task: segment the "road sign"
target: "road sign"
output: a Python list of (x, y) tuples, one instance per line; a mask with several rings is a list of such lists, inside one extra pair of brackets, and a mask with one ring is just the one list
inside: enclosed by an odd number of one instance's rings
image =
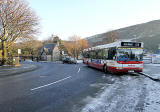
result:
[(64, 55), (64, 51), (62, 51), (62, 55)]
[(21, 54), (21, 49), (18, 49), (18, 54)]
[(160, 63), (160, 54), (153, 54), (152, 57), (152, 63)]

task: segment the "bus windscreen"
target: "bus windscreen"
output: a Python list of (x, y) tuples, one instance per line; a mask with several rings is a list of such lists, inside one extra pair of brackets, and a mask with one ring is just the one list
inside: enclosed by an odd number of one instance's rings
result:
[(118, 48), (117, 51), (117, 60), (120, 61), (142, 61), (143, 53), (142, 55), (143, 51), (141, 48)]

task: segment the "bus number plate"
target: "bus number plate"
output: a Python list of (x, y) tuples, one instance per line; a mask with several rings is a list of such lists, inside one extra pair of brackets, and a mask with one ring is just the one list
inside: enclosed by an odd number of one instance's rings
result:
[(134, 72), (134, 70), (130, 70), (127, 72), (132, 73)]

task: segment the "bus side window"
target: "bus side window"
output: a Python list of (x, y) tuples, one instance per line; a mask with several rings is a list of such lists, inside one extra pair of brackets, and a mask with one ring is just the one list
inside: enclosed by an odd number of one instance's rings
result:
[(86, 58), (87, 52), (83, 52), (83, 57)]
[(95, 50), (95, 58), (93, 59), (98, 59), (98, 50)]
[(108, 59), (108, 49), (103, 49), (103, 59)]
[(89, 58), (89, 52), (88, 51), (84, 53), (84, 57), (86, 58)]
[(90, 58), (89, 53), (89, 51), (88, 53), (87, 51), (86, 58)]
[(102, 59), (103, 56), (102, 51), (103, 50), (98, 50), (97, 53), (97, 59)]
[(95, 59), (95, 51), (92, 51), (92, 59)]
[(91, 50), (89, 54), (91, 59), (93, 58), (93, 52)]
[(90, 53), (90, 58), (92, 59), (96, 59), (96, 55), (95, 51), (90, 51), (89, 55)]
[(110, 48), (108, 52), (108, 58), (109, 60), (113, 60), (113, 56), (114, 57), (116, 53), (116, 49), (114, 48)]

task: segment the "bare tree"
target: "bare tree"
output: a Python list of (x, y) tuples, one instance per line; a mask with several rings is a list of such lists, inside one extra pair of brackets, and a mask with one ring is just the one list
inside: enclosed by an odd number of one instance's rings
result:
[(0, 38), (2, 45), (2, 59), (4, 63), (2, 64), (5, 64), (5, 60), (7, 59), (7, 48), (18, 39), (23, 38), (29, 38), (33, 37), (36, 32), (37, 34), (38, 28), (38, 23), (39, 25), (38, 18), (35, 14), (30, 8), (26, 2), (21, 0), (1, 0), (0, 3)]
[(78, 58), (79, 55), (83, 50), (84, 49), (88, 47), (88, 42), (84, 39), (82, 39), (78, 36), (74, 35), (74, 36), (69, 37), (69, 41), (64, 43), (65, 47), (66, 47), (69, 54), (75, 58)]

